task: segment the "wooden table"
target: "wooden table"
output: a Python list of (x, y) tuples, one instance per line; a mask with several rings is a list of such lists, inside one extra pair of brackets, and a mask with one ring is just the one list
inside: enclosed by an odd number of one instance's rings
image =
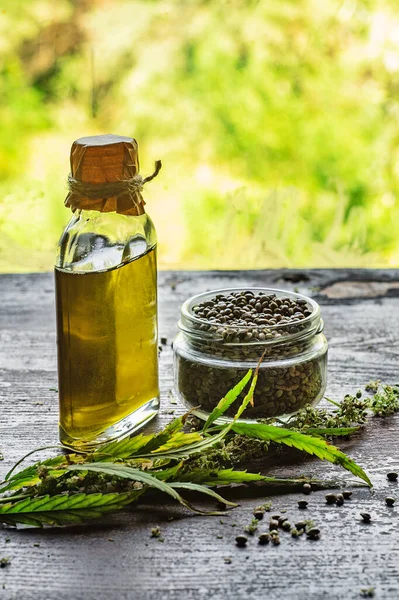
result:
[[(296, 540), (283, 533), (280, 547), (258, 546), (256, 538), (251, 538), (247, 548), (236, 548), (234, 538), (251, 519), (253, 507), (266, 495), (256, 499), (237, 492), (241, 506), (223, 518), (193, 516), (164, 499), (153, 507), (142, 505), (136, 510), (109, 517), (97, 525), (58, 529), (0, 530), (0, 558), (7, 555), (12, 562), (0, 571), (0, 598), (21, 600), (118, 599), (170, 600), (175, 599), (333, 599), (348, 600), (361, 597), (360, 588), (375, 587), (375, 598), (399, 599), (399, 501), (398, 486), (387, 481), (385, 472), (399, 468), (398, 418), (374, 419), (365, 432), (341, 446), (367, 470), (375, 485), (373, 493), (366, 488), (355, 489), (352, 499), (341, 507), (325, 505), (324, 492), (311, 493), (306, 517), (312, 518), (322, 531), (320, 541)], [(196, 293), (216, 288), (240, 286), (268, 286), (298, 291), (314, 296), (322, 306), (326, 334), (330, 344), (328, 395), (338, 399), (374, 378), (393, 383), (398, 381), (399, 347), (399, 272), (394, 270), (339, 270), (212, 272), (164, 272), (160, 274), (159, 334), (169, 340), (160, 355), (162, 410), (150, 427), (159, 427), (176, 415), (184, 412), (183, 407), (170, 404), (173, 383), (171, 342), (176, 332), (180, 306), (183, 300)], [(0, 275), (0, 448), (5, 456), (0, 468), (1, 479), (12, 464), (28, 450), (57, 442), (57, 390), (53, 278), (51, 274)], [(280, 476), (313, 474), (327, 478), (337, 475), (353, 481), (353, 477), (327, 463), (308, 459), (294, 464), (277, 464), (268, 471)], [(284, 508), (292, 522), (303, 516), (297, 507), (298, 494), (273, 497), (273, 512), (280, 513)], [(388, 509), (383, 500), (388, 495), (398, 496), (398, 508)], [(150, 537), (151, 527), (161, 526), (164, 543)], [(364, 525), (359, 520), (360, 511), (372, 512), (372, 525)]]

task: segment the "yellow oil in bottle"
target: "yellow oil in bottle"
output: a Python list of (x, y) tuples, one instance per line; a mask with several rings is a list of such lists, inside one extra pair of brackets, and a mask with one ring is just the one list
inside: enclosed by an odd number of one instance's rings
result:
[(145, 254), (120, 266), (106, 271), (81, 273), (55, 269), (58, 336), (58, 354), (60, 417), (60, 438), (63, 443), (75, 447), (89, 447), (91, 440), (109, 439), (120, 436), (123, 428), (118, 428), (118, 424), (149, 403), (158, 401), (157, 341), (156, 248), (152, 249)]

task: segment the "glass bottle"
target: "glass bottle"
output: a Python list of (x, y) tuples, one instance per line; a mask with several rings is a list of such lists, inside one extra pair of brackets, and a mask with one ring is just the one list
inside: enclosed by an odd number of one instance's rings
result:
[[(71, 152), (70, 192), (65, 202), (74, 212), (60, 239), (55, 267), (60, 421), (59, 425), (60, 439), (63, 444), (76, 450), (84, 451), (133, 432), (157, 414), (159, 406), (157, 330), (157, 291), (156, 232), (150, 217), (146, 214), (140, 186), (129, 191), (124, 184), (139, 177), (138, 145), (134, 139), (115, 135), (83, 137), (74, 142)], [(114, 184), (125, 187), (113, 189)]]

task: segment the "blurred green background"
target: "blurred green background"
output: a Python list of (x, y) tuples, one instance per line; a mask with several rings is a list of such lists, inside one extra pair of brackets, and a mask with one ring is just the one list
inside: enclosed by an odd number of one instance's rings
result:
[(397, 0), (285, 0), (263, 1), (239, 0), (0, 0), (0, 272), (51, 270), (57, 239), (70, 214), (64, 205), (71, 141), (86, 134), (111, 133), (134, 136), (139, 140), (142, 174), (152, 173), (154, 159), (163, 159), (161, 175), (146, 187), (147, 208), (157, 226), (161, 268), (243, 268), (341, 266), (399, 266), (399, 17)]

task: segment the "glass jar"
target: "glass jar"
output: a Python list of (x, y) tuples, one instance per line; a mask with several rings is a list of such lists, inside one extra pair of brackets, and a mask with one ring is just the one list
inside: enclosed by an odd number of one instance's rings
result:
[(156, 234), (154, 226), (146, 210), (139, 190), (134, 197), (117, 187), (137, 176), (139, 166), (136, 140), (119, 136), (108, 135), (82, 138), (73, 144), (71, 154), (72, 187), (66, 202), (74, 212), (59, 240), (55, 269), (57, 321), (59, 399), (60, 414), (59, 427), (61, 443), (77, 450), (84, 451), (133, 432), (157, 414), (159, 406), (157, 330), (157, 295)]
[[(205, 419), (223, 396), (244, 377), (248, 369), (255, 369), (259, 363), (259, 373), (252, 406), (248, 404), (242, 420), (266, 419), (275, 417), (286, 418), (305, 406), (317, 404), (323, 396), (326, 385), (327, 357), (328, 343), (322, 332), (323, 328), (319, 305), (313, 300), (300, 294), (267, 288), (231, 288), (207, 292), (193, 297), (183, 303), (179, 325), (180, 331), (174, 342), (174, 368), (176, 392), (185, 405), (201, 418)], [(197, 317), (194, 310), (198, 305), (220, 296), (243, 292), (296, 300), (306, 306), (307, 316), (297, 321), (269, 326), (233, 326)], [(233, 417), (244, 397), (246, 389), (224, 414), (226, 418)]]

